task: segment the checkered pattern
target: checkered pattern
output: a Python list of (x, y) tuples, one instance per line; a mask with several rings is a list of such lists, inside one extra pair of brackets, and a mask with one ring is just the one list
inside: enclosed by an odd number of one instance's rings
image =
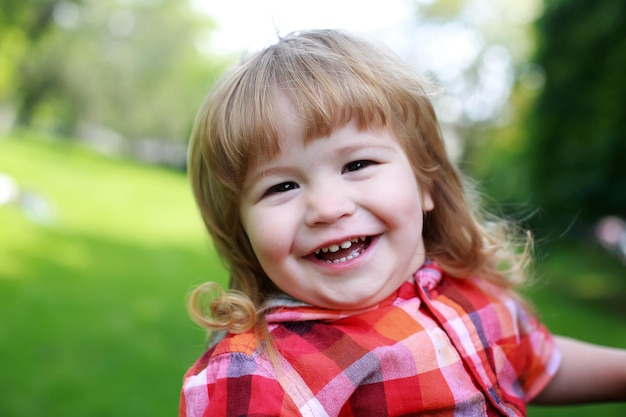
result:
[(186, 374), (180, 406), (180, 417), (221, 416), (396, 416), (419, 415), (456, 416), (526, 415), (525, 403), (541, 391), (557, 370), (560, 358), (550, 334), (510, 296), (500, 289), (477, 279), (458, 279), (444, 275), (435, 263), (427, 263), (391, 297), (375, 307), (356, 312), (342, 312), (317, 308), (290, 300), (276, 300), (267, 318), (273, 340), (281, 354), (279, 371), (260, 353), (253, 333), (230, 335), (206, 352)]

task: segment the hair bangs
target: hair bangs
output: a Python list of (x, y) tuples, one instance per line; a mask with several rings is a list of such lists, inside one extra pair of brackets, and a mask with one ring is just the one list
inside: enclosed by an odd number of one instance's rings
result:
[(286, 98), (292, 111), (301, 123), (305, 140), (328, 136), (334, 129), (342, 126), (355, 119), (361, 129), (384, 127), (387, 123), (391, 110), (386, 95), (372, 78), (338, 56), (328, 53), (321, 56), (309, 53), (286, 54), (284, 62), (276, 66), (276, 87)]
[(279, 123), (282, 119), (278, 93), (270, 81), (266, 81), (261, 75), (250, 71), (245, 65), (236, 69), (230, 77), (225, 79), (225, 83), (217, 87), (209, 101), (214, 105), (205, 110), (208, 114), (205, 124), (211, 139), (205, 142), (212, 148), (207, 150), (207, 159), (212, 170), (223, 184), (227, 185), (237, 194), (245, 178), (250, 161), (258, 157), (270, 158), (279, 152)]

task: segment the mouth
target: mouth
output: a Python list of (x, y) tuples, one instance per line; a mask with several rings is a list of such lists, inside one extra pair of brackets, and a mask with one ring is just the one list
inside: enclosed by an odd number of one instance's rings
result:
[(353, 239), (344, 241), (317, 249), (314, 253), (315, 258), (324, 262), (333, 264), (346, 262), (356, 258), (365, 252), (371, 243), (372, 239), (371, 236), (362, 236)]

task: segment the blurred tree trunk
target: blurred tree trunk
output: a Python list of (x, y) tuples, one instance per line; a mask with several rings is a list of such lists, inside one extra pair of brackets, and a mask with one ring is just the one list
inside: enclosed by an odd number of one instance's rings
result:
[(25, 127), (30, 125), (34, 113), (39, 105), (49, 92), (58, 78), (55, 73), (53, 65), (42, 65), (38, 52), (45, 48), (42, 44), (46, 35), (54, 25), (53, 14), (58, 1), (48, 1), (34, 7), (27, 2), (17, 1), (7, 1), (5, 10), (11, 13), (3, 19), (5, 24), (5, 31), (9, 25), (17, 25), (26, 35), (28, 42), (27, 49), (23, 55), (21, 62), (15, 63), (20, 72), (16, 80), (15, 90), (16, 114), (16, 126)]
[(15, 124), (19, 127), (27, 127), (31, 125), (32, 117), (38, 106), (46, 96), (54, 83), (50, 73), (46, 74), (33, 74), (30, 76), (24, 76), (18, 90), (19, 94), (17, 100), (17, 107)]

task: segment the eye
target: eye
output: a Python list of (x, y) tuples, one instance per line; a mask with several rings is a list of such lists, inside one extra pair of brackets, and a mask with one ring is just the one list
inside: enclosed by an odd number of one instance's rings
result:
[(362, 169), (373, 164), (374, 164), (374, 162), (369, 160), (359, 160), (348, 163), (344, 166), (342, 170), (342, 173), (357, 171)]
[(299, 188), (298, 184), (294, 182), (285, 182), (278, 184), (271, 187), (264, 193), (264, 196), (266, 196), (278, 193), (282, 193), (295, 189)]

